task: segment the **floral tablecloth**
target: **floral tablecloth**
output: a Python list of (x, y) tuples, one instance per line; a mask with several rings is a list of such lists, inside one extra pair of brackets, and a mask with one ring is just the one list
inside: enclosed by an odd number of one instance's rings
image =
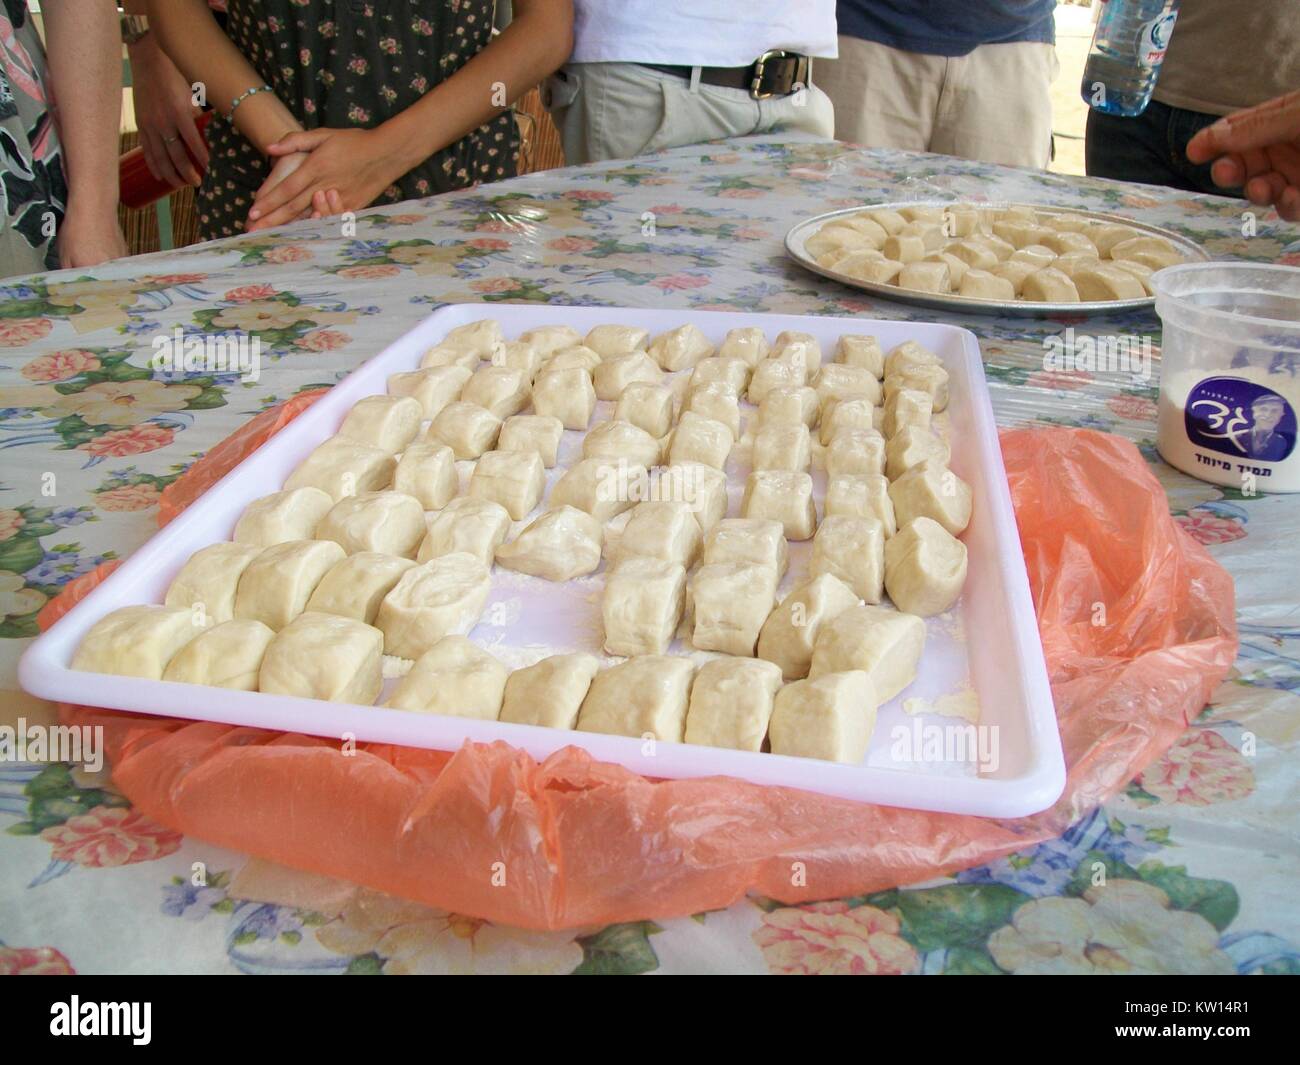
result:
[[(1082, 322), (962, 318), (980, 336), (999, 423), (1091, 426), (1135, 440), (1168, 490), (1170, 510), (1235, 576), (1243, 647), (1235, 671), (1177, 745), (1118, 798), (1055, 841), (950, 879), (867, 897), (788, 907), (757, 898), (697, 917), (554, 933), (520, 932), (284, 869), (182, 837), (136, 813), (106, 778), (65, 764), (0, 763), (0, 972), (632, 972), (713, 971), (892, 973), (1086, 971), (1300, 972), (1300, 817), (1300, 627), (1296, 615), (1300, 498), (1239, 495), (1172, 472), (1154, 453), (1155, 382), (1120, 375), (1045, 372), (1043, 337), (1064, 332), (1160, 334), (1152, 313)], [(0, 718), (40, 721), (50, 712), (16, 690), (15, 665), (43, 605), (74, 577), (135, 548), (153, 533), (159, 493), (197, 457), (252, 415), (304, 389), (332, 383), (442, 302), (517, 301), (937, 318), (820, 280), (784, 259), (781, 237), (797, 219), (869, 200), (948, 198), (1024, 201), (1108, 210), (1170, 227), (1199, 241), (1214, 255), (1300, 263), (1300, 233), (1269, 216), (1246, 217), (1241, 202), (831, 143), (757, 138), (680, 149), (634, 160), (541, 173), (457, 194), (364, 212), (345, 228), (336, 218), (78, 271), (0, 282)], [(261, 379), (150, 370), (151, 340), (178, 327), (190, 333), (254, 332), (263, 343)], [(1111, 886), (1096, 894), (1085, 871), (1105, 862)]]

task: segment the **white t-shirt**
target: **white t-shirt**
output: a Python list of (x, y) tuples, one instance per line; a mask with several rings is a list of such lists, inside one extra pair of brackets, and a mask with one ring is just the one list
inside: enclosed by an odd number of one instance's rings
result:
[(781, 49), (815, 57), (832, 58), (837, 56), (835, 0), (607, 0), (575, 0), (574, 48), (570, 62), (627, 62), (690, 66), (745, 67), (767, 50)]

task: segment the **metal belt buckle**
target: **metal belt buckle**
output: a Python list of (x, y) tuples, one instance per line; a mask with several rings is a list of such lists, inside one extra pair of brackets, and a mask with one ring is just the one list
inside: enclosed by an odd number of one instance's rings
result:
[(770, 59), (785, 58), (792, 54), (782, 50), (768, 50), (761, 54), (754, 63), (752, 68), (753, 72), (750, 83), (750, 94), (751, 98), (758, 100), (771, 98), (781, 94), (769, 91), (763, 91), (762, 85), (766, 64)]

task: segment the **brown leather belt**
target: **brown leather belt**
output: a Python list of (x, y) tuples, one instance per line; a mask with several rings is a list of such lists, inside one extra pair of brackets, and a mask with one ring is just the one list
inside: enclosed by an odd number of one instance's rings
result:
[[(759, 99), (790, 95), (807, 87), (810, 83), (812, 61), (810, 57), (794, 53), (775, 50), (763, 53), (752, 65), (736, 68), (700, 67), (700, 81), (705, 84), (747, 91), (752, 98)], [(692, 77), (693, 66), (645, 64), (639, 64), (650, 69), (688, 80)]]

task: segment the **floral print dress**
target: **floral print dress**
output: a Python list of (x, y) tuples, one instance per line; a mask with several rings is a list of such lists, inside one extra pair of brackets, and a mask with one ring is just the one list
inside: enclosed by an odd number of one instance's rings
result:
[(60, 142), (48, 95), (45, 57), (39, 38), (27, 12), (25, 0), (4, 0), (0, 5), (0, 278), (59, 268), (55, 232), (64, 215), (67, 193)]
[[(306, 127), (373, 128), (417, 102), (424, 94), (459, 70), (490, 41), (495, 0), (229, 0), (226, 32), (248, 60)], [(430, 157), (387, 189), (377, 202), (386, 203), (421, 197), (514, 175), (519, 137), (512, 112), (507, 111), (484, 126)], [(211, 101), (219, 108), (208, 129), (212, 160), (200, 191), (200, 227), (205, 240), (241, 232), (254, 195), (269, 171), (266, 159), (222, 116), (229, 101)]]

